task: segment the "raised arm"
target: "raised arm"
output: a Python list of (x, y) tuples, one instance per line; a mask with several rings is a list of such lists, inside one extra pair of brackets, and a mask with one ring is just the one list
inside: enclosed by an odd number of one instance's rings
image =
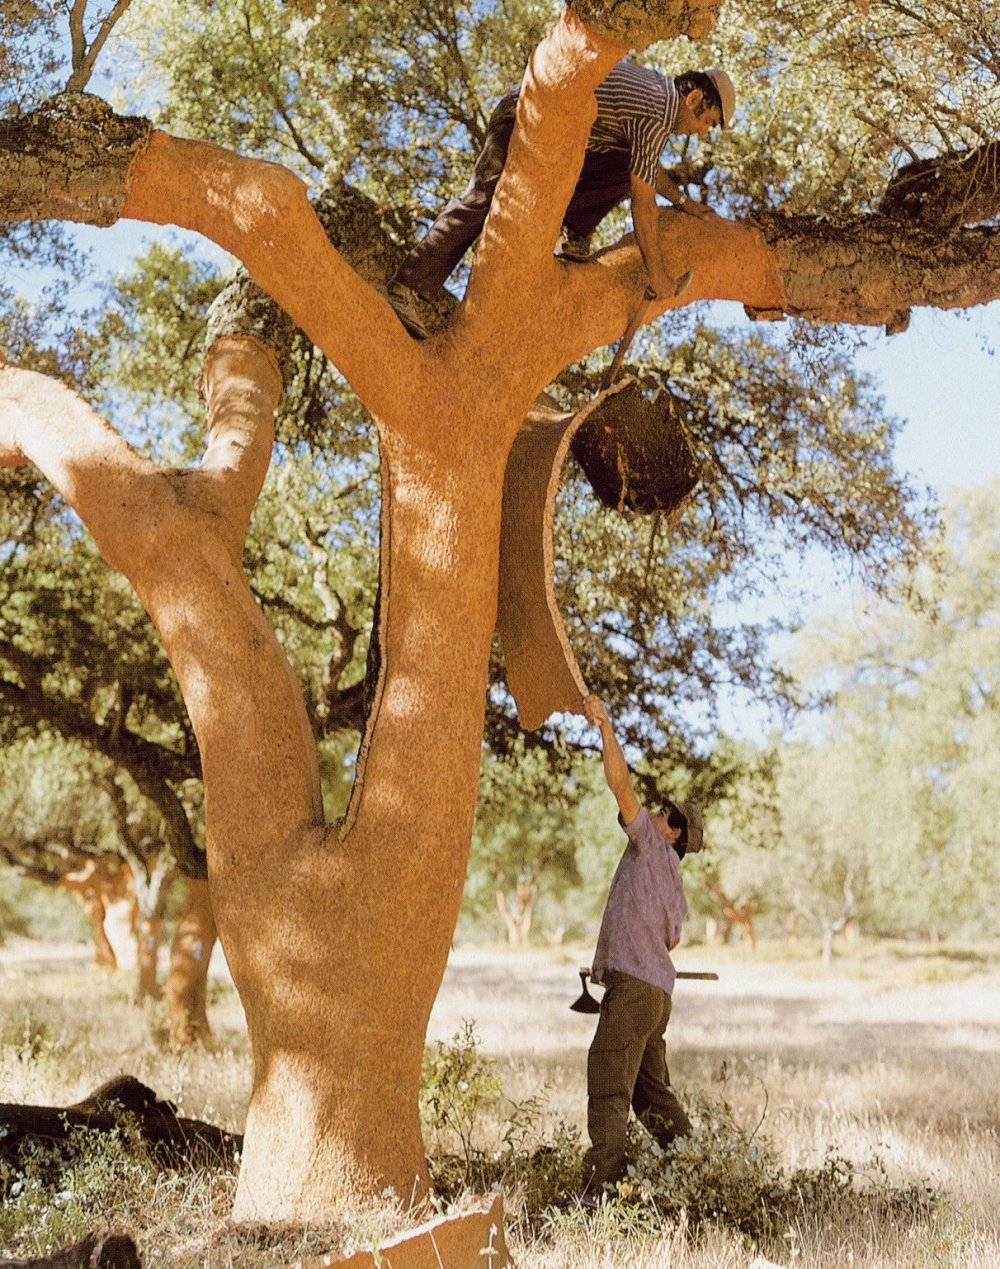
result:
[(623, 751), (615, 735), (604, 704), (597, 696), (592, 694), (584, 698), (583, 709), (588, 721), (599, 728), (601, 736), (605, 778), (609, 788), (615, 797), (625, 825), (630, 825), (639, 813), (640, 805), (634, 791), (630, 775)]

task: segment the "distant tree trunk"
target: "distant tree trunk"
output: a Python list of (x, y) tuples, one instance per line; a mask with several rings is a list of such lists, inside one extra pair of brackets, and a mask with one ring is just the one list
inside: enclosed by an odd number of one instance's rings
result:
[[(137, 905), (129, 874), (129, 883), (125, 892), (106, 898), (105, 904), (104, 930), (107, 938), (113, 949), (118, 967), (124, 970), (132, 970), (138, 963), (138, 952), (136, 940)], [(128, 869), (122, 869), (123, 873), (128, 874)]]
[(501, 882), (497, 883), (496, 898), (498, 910), (506, 925), (509, 943), (513, 946), (527, 946), (530, 940), (530, 934), (533, 922), (534, 908), (537, 895), (537, 883), (530, 870), (524, 870), (517, 878), (514, 900), (509, 905)]
[(158, 978), (158, 958), (162, 921), (157, 915), (142, 915), (137, 922), (136, 933), (137, 955), (137, 972), (136, 995), (137, 1003), (141, 1003), (147, 999), (158, 999), (161, 994)]
[(117, 960), (112, 946), (108, 939), (104, 926), (106, 911), (104, 899), (98, 894), (91, 892), (90, 894), (77, 896), (90, 921), (95, 950), (95, 963), (98, 968), (114, 971), (117, 967)]
[(836, 935), (849, 929), (856, 918), (857, 902), (854, 890), (854, 874), (852, 869), (848, 869), (842, 885), (843, 902), (841, 909), (835, 918), (825, 918), (822, 923), (821, 958), (824, 965), (832, 964), (834, 940)]
[(108, 862), (102, 859), (93, 859), (61, 877), (57, 884), (62, 888), (69, 890), (88, 916), (95, 948), (95, 963), (100, 969), (117, 970), (118, 963), (114, 948), (109, 940), (105, 927), (108, 899), (113, 895), (120, 884), (120, 867), (110, 868)]
[(189, 883), (187, 894), (180, 911), (170, 949), (170, 961), (165, 988), (165, 1001), (170, 1034), (175, 1043), (183, 1045), (193, 1044), (210, 1033), (207, 1011), (207, 978), (210, 959), (217, 937), (207, 880), (192, 879)]
[(170, 847), (162, 840), (162, 824), (159, 838), (144, 834), (135, 826), (125, 792), (109, 773), (100, 779), (100, 783), (108, 798), (118, 831), (118, 849), (130, 878), (135, 900), (134, 927), (137, 957), (136, 1003), (141, 1003), (149, 998), (158, 999), (161, 994), (158, 979), (158, 957), (163, 911), (166, 900), (168, 883), (173, 874), (175, 863)]
[(754, 905), (752, 897), (746, 895), (731, 899), (725, 892), (718, 878), (710, 873), (705, 873), (703, 883), (718, 905), (722, 943), (728, 944), (733, 928), (737, 926), (741, 929), (752, 951), (756, 951), (756, 934), (754, 924)]

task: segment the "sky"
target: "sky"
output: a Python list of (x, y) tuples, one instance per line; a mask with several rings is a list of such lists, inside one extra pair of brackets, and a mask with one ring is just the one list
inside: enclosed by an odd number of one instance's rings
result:
[(896, 448), (896, 468), (911, 472), (940, 493), (950, 486), (972, 485), (1000, 472), (1000, 303), (995, 303), (959, 315), (927, 310), (915, 310), (909, 331), (893, 337), (878, 335), (857, 361), (860, 367), (880, 378), (889, 411), (907, 421)]
[[(879, 331), (869, 333), (868, 346), (856, 357), (856, 366), (877, 380), (888, 413), (904, 421), (893, 453), (896, 470), (908, 473), (915, 488), (927, 486), (941, 499), (1000, 475), (1000, 301), (961, 313), (914, 309), (908, 331), (890, 337)], [(805, 620), (850, 615), (863, 609), (867, 596), (860, 586), (846, 583), (818, 553), (815, 565), (798, 575), (803, 587), (813, 598), (802, 601), (793, 586), (765, 597), (755, 608), (755, 616), (795, 614)], [(769, 733), (778, 720), (741, 694), (721, 693), (717, 701), (722, 731), (760, 741)], [(780, 638), (771, 646), (779, 655), (788, 638)], [(803, 719), (796, 731), (811, 724)]]

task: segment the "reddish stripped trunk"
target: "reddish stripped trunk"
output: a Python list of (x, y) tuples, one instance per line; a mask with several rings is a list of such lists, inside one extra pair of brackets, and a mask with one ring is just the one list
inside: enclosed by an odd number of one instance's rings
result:
[(203, 880), (192, 880), (180, 911), (170, 949), (170, 961), (165, 987), (165, 1001), (170, 1034), (175, 1043), (188, 1046), (209, 1035), (210, 1029), (207, 1014), (207, 979), (209, 963), (217, 936), (208, 883)]

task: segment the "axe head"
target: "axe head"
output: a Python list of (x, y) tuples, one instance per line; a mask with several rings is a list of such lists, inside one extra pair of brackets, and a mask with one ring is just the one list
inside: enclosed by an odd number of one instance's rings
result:
[(569, 1006), (572, 1011), (588, 1014), (600, 1013), (600, 1004), (589, 992), (587, 986), (587, 979), (590, 975), (589, 969), (585, 968), (579, 970), (582, 992), (578, 999)]

